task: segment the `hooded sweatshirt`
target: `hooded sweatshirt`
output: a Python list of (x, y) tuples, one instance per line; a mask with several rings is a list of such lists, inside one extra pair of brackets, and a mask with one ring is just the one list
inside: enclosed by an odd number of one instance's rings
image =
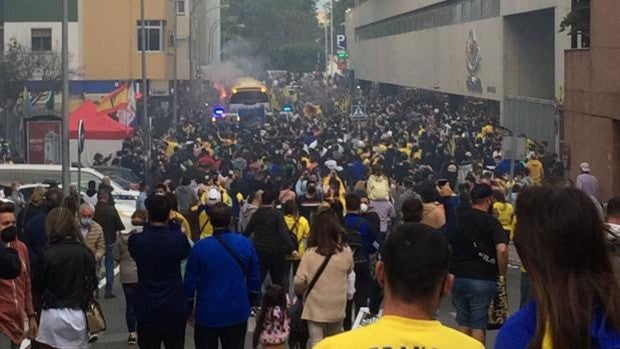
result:
[(421, 223), (429, 226), (435, 229), (441, 228), (446, 222), (445, 211), (444, 206), (437, 202), (433, 202), (431, 203), (423, 203), (423, 212), (422, 219)]
[(251, 203), (245, 203), (241, 209), (239, 220), (239, 224), (238, 228), (240, 232), (244, 232), (252, 216), (256, 211), (259, 208)]

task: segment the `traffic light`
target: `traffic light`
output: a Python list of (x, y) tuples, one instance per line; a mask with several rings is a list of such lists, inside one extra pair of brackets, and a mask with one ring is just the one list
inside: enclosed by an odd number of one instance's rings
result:
[(338, 51), (337, 54), (337, 56), (339, 60), (343, 60), (348, 58), (348, 54), (347, 51)]
[(293, 109), (291, 105), (289, 104), (284, 104), (283, 107), (282, 111), (285, 112), (289, 113), (293, 111)]

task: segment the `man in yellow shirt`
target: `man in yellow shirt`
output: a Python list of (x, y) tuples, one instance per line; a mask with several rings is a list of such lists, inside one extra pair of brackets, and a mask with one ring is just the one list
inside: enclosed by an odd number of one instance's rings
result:
[(417, 223), (408, 223), (401, 226), (389, 236), (384, 246), (383, 261), (378, 262), (376, 268), (377, 281), (382, 285), (385, 292), (383, 316), (376, 322), (365, 327), (325, 339), (317, 345), (314, 349), (400, 348), (483, 349), (483, 344), (472, 338), (453, 329), (444, 326), (434, 317), (443, 297), (451, 290), (454, 278), (448, 272), (449, 248), (447, 242), (436, 229)]
[(541, 185), (543, 181), (544, 177), (544, 168), (542, 162), (538, 159), (538, 155), (534, 154), (527, 163), (526, 166), (530, 172), (530, 176), (535, 185)]

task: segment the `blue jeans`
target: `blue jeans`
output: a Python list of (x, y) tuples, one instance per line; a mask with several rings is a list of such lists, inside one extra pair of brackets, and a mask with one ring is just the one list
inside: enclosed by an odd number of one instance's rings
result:
[(452, 294), (452, 301), (457, 313), (456, 320), (459, 326), (466, 327), (473, 329), (486, 330), (488, 319), (488, 308), (494, 297), (497, 291), (497, 283), (494, 281), (459, 278), (455, 278)]
[(112, 293), (113, 284), (114, 280), (114, 259), (113, 252), (114, 244), (107, 244), (106, 242), (105, 249), (105, 258), (104, 256), (105, 270), (106, 281), (105, 290), (105, 294), (108, 295)]
[(136, 332), (136, 325), (137, 321), (135, 311), (135, 307), (137, 295), (137, 284), (122, 284), (126, 302), (126, 309), (125, 313), (127, 328), (130, 333)]

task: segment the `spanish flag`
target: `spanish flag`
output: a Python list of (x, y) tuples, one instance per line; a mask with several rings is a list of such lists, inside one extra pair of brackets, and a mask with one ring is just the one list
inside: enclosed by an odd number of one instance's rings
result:
[(129, 88), (128, 84), (123, 84), (118, 88), (102, 98), (99, 102), (97, 108), (97, 113), (105, 113), (107, 114), (115, 112), (119, 110), (127, 108), (129, 97), (128, 99)]

